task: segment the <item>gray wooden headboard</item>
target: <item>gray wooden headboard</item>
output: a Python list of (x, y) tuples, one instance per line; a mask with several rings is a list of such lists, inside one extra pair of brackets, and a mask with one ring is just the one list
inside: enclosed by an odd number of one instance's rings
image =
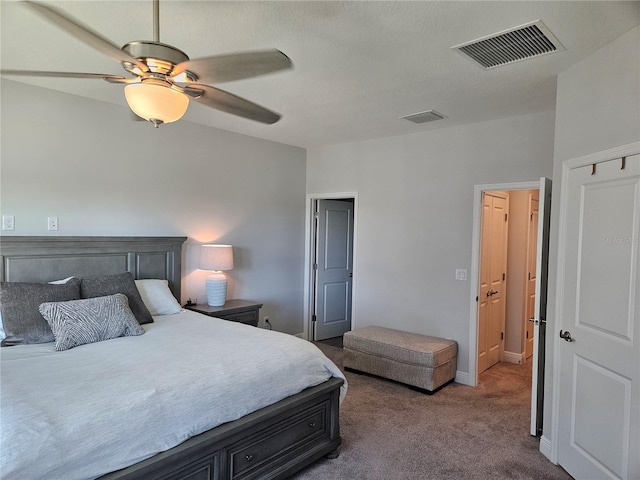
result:
[(116, 274), (128, 271), (132, 273), (135, 279), (159, 278), (168, 280), (170, 289), (178, 301), (181, 302), (181, 249), (186, 237), (132, 237), (32, 236), (6, 236), (0, 239), (0, 258), (2, 265), (0, 272), (0, 281), (31, 282), (45, 282), (62, 279), (71, 276), (81, 277)]

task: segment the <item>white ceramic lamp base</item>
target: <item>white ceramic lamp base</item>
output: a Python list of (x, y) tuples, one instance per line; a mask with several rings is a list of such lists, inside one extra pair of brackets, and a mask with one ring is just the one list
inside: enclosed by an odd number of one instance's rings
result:
[(217, 271), (218, 272), (213, 272), (206, 278), (206, 290), (208, 305), (211, 306), (223, 306), (226, 298), (227, 280), (223, 272)]

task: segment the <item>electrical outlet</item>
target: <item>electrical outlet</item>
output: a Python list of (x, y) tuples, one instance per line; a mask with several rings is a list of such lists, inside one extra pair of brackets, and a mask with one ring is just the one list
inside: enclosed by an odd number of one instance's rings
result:
[(465, 269), (456, 269), (455, 274), (455, 279), (458, 281), (466, 281), (467, 279), (467, 270)]
[(58, 229), (58, 217), (48, 217), (48, 230), (51, 231), (57, 231)]
[(2, 218), (2, 230), (15, 230), (15, 219), (14, 215), (3, 215)]

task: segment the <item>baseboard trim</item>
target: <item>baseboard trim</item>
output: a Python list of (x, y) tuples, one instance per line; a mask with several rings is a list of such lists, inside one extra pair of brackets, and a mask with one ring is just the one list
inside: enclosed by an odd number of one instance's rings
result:
[(510, 363), (519, 364), (523, 364), (524, 360), (524, 354), (520, 353), (505, 351), (504, 354), (504, 361)]
[(303, 339), (306, 339), (305, 336), (304, 332), (300, 332), (302, 333), (294, 334), (293, 336)]
[(470, 375), (466, 372), (456, 371), (456, 375), (454, 379), (455, 382), (458, 383), (469, 386), (473, 386), (470, 380)]
[(550, 461), (555, 464), (557, 464), (552, 458), (552, 445), (550, 440), (543, 435), (540, 439), (540, 443), (539, 448), (540, 452)]

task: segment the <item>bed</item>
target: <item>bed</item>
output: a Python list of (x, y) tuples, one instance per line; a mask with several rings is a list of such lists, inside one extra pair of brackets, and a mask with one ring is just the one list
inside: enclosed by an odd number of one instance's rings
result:
[[(153, 316), (153, 322), (141, 325), (145, 332), (56, 352), (52, 342), (1, 347), (2, 368), (1, 478), (130, 479), (220, 479), (285, 478), (324, 456), (335, 456), (340, 443), (339, 404), (347, 389), (341, 372), (312, 344), (295, 337), (181, 310), (171, 314)], [(4, 237), (0, 245), (1, 264), (0, 279), (4, 282), (47, 282), (73, 277), (117, 276), (129, 271), (136, 280), (148, 279), (164, 280), (175, 298), (180, 299), (181, 249), (185, 237)]]

